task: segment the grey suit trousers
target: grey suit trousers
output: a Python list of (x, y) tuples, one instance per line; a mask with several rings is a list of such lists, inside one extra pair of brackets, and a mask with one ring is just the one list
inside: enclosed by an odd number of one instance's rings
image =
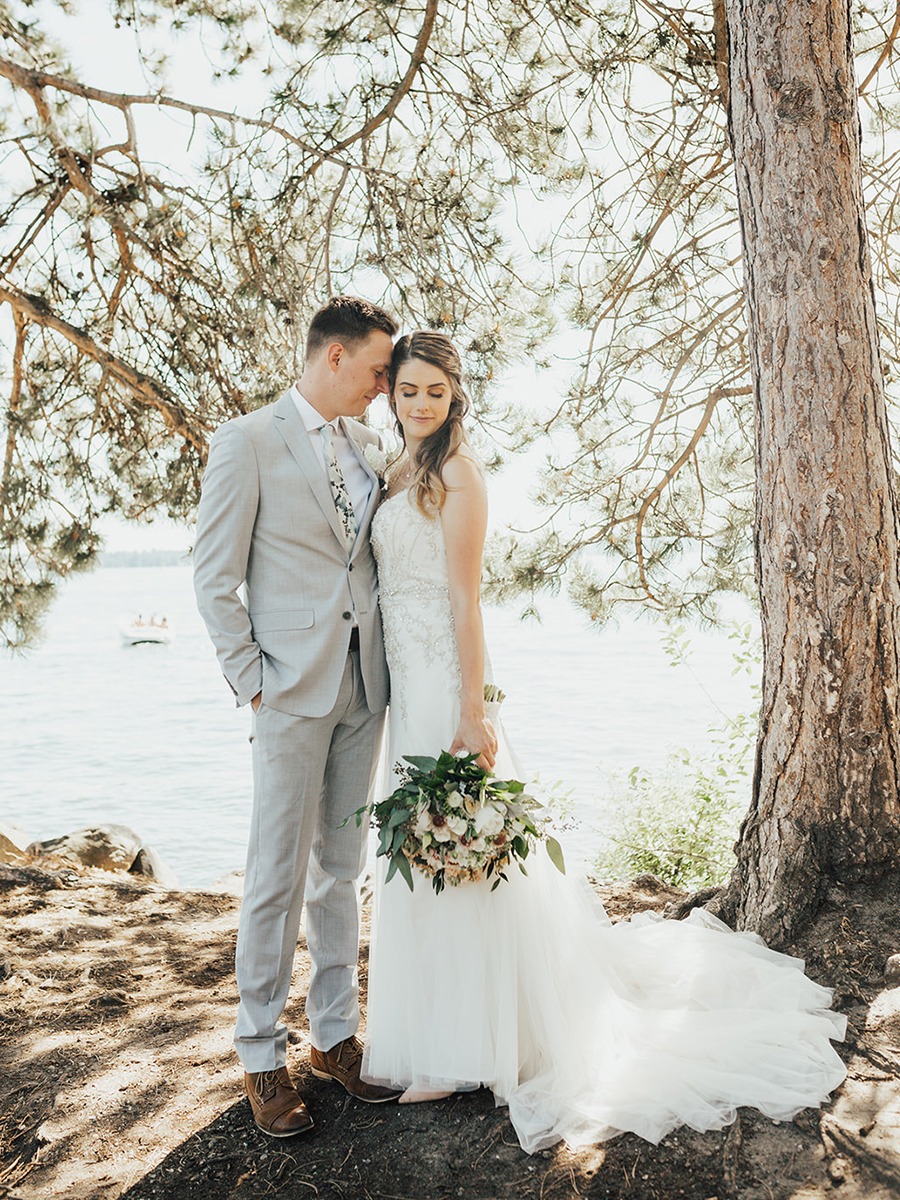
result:
[(373, 714), (367, 707), (357, 652), (349, 652), (334, 709), (324, 716), (308, 717), (285, 713), (262, 704), (253, 718), (254, 802), (248, 848), (244, 898), (239, 925), (236, 964), (240, 1002), (234, 1043), (246, 1072), (272, 1070), (286, 1063), (287, 1029), (280, 1020), (289, 992), (304, 895), (306, 899), (306, 932), (312, 967), (306, 1006), (313, 1045), (324, 1051), (356, 1032), (359, 1020), (357, 985), (359, 914), (357, 879), (365, 863), (367, 823), (358, 828), (353, 818), (341, 829), (343, 820), (366, 802), (373, 782), (385, 713)]

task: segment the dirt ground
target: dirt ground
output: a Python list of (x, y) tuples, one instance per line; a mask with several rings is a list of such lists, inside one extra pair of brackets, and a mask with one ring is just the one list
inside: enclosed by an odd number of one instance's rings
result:
[[(483, 1091), (428, 1105), (368, 1107), (310, 1075), (303, 1010), (308, 956), (301, 940), (287, 1021), (293, 1033), (291, 1066), (317, 1120), (313, 1134), (276, 1143), (254, 1127), (231, 1045), (235, 1000), (232, 964), (239, 901), (225, 894), (171, 891), (131, 876), (53, 865), (0, 865), (0, 1196), (13, 1200), (311, 1200), (564, 1200), (571, 1198), (651, 1200), (883, 1200), (900, 1194), (900, 988), (884, 986), (886, 957), (900, 950), (899, 880), (836, 895), (796, 952), (806, 956), (810, 975), (836, 988), (836, 1004), (849, 1016), (850, 1030), (842, 1049), (851, 1074), (826, 1111), (806, 1111), (790, 1124), (775, 1124), (745, 1109), (729, 1132), (708, 1134), (679, 1130), (654, 1147), (628, 1135), (584, 1152), (554, 1149), (532, 1157), (520, 1150), (502, 1109)], [(678, 895), (644, 877), (628, 887), (599, 889), (614, 919), (645, 907), (661, 908)]]

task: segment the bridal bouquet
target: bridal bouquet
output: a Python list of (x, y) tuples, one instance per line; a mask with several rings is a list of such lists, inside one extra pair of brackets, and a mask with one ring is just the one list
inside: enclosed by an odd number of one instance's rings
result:
[[(354, 814), (358, 824), (369, 808), (379, 833), (378, 855), (389, 858), (387, 882), (398, 872), (413, 890), (413, 867), (430, 878), (435, 892), (469, 881), (494, 878), (494, 888), (508, 878), (504, 872), (513, 860), (525, 874), (524, 860), (541, 840), (553, 864), (565, 874), (564, 856), (557, 840), (550, 835), (537, 811), (542, 807), (518, 780), (498, 780), (476, 764), (477, 754), (458, 756), (443, 750), (438, 757), (404, 756), (405, 767), (398, 767), (400, 785), (384, 800), (362, 808)], [(498, 704), (504, 695), (496, 689), (489, 699)]]

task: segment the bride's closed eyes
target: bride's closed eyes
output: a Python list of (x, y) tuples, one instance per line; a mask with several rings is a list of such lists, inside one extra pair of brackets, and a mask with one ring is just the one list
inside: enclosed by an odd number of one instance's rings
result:
[[(427, 390), (426, 395), (431, 399), (435, 399), (439, 400), (448, 394), (449, 389), (442, 385), (438, 385)], [(400, 388), (400, 394), (407, 399), (415, 398), (419, 393), (418, 389), (410, 385), (405, 385)]]

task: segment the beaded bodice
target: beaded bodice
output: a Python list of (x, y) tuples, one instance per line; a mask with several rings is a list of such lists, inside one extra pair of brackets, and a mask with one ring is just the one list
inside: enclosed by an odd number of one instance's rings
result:
[(399, 705), (404, 719), (408, 719), (409, 696), (414, 694), (423, 674), (427, 675), (430, 689), (443, 689), (458, 697), (460, 689), (460, 669), (449, 592), (445, 546), (440, 518), (428, 518), (418, 509), (410, 493), (403, 491), (381, 503), (372, 521), (371, 541), (378, 565), (379, 581), (379, 603), (382, 611), (386, 655), (391, 676), (392, 703)]

